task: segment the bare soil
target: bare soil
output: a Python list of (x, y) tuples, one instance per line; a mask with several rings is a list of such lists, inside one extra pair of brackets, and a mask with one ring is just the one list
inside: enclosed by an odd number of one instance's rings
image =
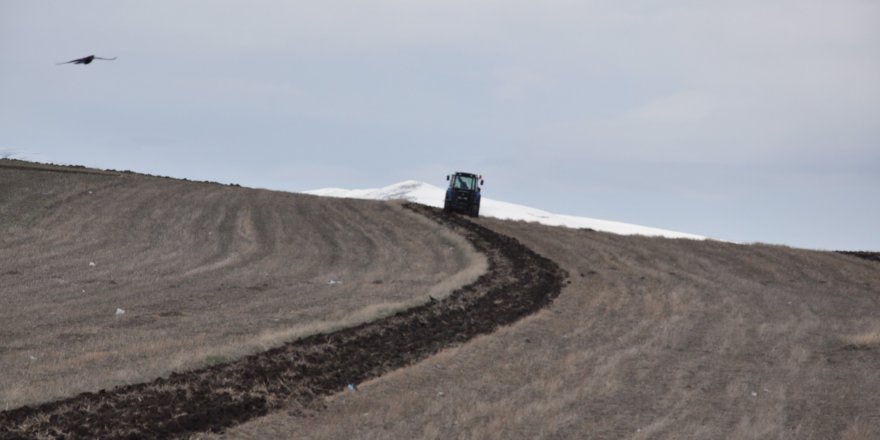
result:
[(485, 261), (465, 239), (420, 216), (395, 204), (334, 199), (71, 167), (62, 167), (0, 160), (0, 410), (136, 383), (266, 350), (300, 336), (367, 321), (445, 294), (476, 279), (485, 269)]
[(853, 256), (872, 261), (880, 262), (880, 252), (856, 251), (839, 251), (840, 253)]
[(571, 274), (570, 282), (547, 308), (495, 333), (443, 351), (412, 366), (363, 383), (356, 392), (340, 392), (327, 400), (327, 409), (305, 418), (282, 410), (206, 438), (253, 439), (282, 438), (337, 439), (647, 439), (880, 439), (880, 264), (847, 255), (770, 246), (626, 236), (482, 218), (480, 224), (515, 239), (556, 262)]
[[(309, 337), (312, 349), (295, 343), (235, 361), (146, 383), (0, 413), (0, 438), (33, 438), (39, 436), (101, 436), (227, 438), (385, 439), (390, 438), (524, 439), (547, 438), (643, 439), (768, 438), (866, 440), (880, 438), (880, 265), (861, 255), (809, 251), (785, 247), (639, 237), (486, 219), (476, 223), (498, 234), (498, 247), (479, 244), (480, 237), (493, 236), (456, 218), (424, 211), (465, 236), (488, 258), (489, 274), (443, 300), (352, 329)], [(482, 284), (500, 281), (550, 286), (561, 282), (558, 297), (549, 289), (543, 297), (490, 296), (505, 293)], [(503, 269), (500, 249), (519, 247), (528, 247), (512, 254), (536, 258), (513, 270)], [(564, 282), (558, 269), (537, 270), (552, 260), (571, 276)], [(495, 314), (517, 322), (499, 326)], [(344, 201), (356, 209), (369, 202)], [(356, 391), (344, 390), (348, 382), (357, 385)], [(119, 420), (119, 412), (138, 422)], [(397, 323), (393, 332), (382, 323)], [(477, 320), (468, 310), (483, 312)], [(336, 203), (324, 198), (315, 203)]]

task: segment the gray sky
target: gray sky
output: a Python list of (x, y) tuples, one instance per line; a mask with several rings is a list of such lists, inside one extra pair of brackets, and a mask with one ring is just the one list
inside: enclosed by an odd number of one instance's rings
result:
[[(486, 196), (561, 213), (628, 222), (744, 242), (770, 242), (818, 249), (880, 249), (878, 193), (880, 180), (880, 3), (875, 0), (597, 1), (391, 1), (25, 1), (0, 1), (0, 151), (47, 161), (144, 172), (286, 190), (378, 187), (411, 178), (442, 186), (449, 171), (460, 170), (484, 173)], [(87, 65), (54, 64), (91, 54), (119, 59)]]

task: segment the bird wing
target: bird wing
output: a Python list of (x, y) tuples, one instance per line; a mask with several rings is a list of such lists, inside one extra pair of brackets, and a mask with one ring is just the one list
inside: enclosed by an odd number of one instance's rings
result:
[(94, 59), (107, 60), (112, 61), (117, 59), (117, 57), (110, 58), (94, 57)]
[(91, 62), (95, 57), (94, 55), (89, 56), (84, 57), (77, 59), (65, 62), (59, 63), (56, 64), (67, 64), (71, 63), (78, 64), (87, 64)]

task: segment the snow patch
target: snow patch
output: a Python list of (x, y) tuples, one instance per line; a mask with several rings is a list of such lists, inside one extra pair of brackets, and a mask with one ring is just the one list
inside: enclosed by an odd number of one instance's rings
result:
[[(606, 220), (550, 213), (542, 210), (521, 205), (499, 201), (483, 197), (481, 203), (480, 215), (499, 219), (535, 222), (547, 225), (575, 228), (587, 228), (599, 231), (628, 235), (660, 236), (670, 238), (685, 238), (701, 240), (708, 238), (704, 236)], [(353, 189), (329, 188), (307, 191), (303, 193), (321, 196), (347, 198), (379, 200), (396, 200), (400, 199), (436, 207), (442, 207), (446, 189), (426, 183), (412, 180), (408, 180), (381, 188), (367, 189)]]

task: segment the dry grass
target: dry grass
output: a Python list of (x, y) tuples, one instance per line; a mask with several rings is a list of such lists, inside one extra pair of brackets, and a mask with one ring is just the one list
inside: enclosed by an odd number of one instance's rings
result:
[(865, 350), (880, 349), (880, 329), (874, 329), (858, 333), (846, 335), (842, 338), (842, 342), (848, 347), (855, 349)]
[[(327, 408), (304, 418), (281, 412), (244, 424), (219, 437), (244, 438), (386, 439), (390, 438), (531, 439), (535, 438), (658, 439), (877, 439), (880, 422), (880, 349), (877, 345), (880, 302), (880, 264), (841, 255), (770, 246), (629, 237), (481, 218), (483, 224), (513, 237), (565, 267), (572, 281), (549, 308), (501, 330), (359, 386), (358, 392), (341, 392), (327, 401)], [(433, 289), (447, 290), (478, 275), (484, 265), (460, 239), (390, 204), (328, 199), (128, 176), (104, 176), (0, 169), (0, 301), (0, 408), (151, 377), (240, 355), (296, 336), (360, 322), (422, 300)], [(126, 315), (114, 316), (115, 307), (126, 308)]]
[(844, 431), (841, 437), (841, 440), (875, 440), (880, 438), (880, 426), (876, 416), (873, 420), (863, 420), (859, 419), (852, 422)]
[(880, 302), (880, 266), (838, 255), (763, 245), (744, 246), (724, 243), (630, 237), (483, 219), (491, 228), (513, 236), (569, 270), (573, 281), (550, 308), (493, 334), (443, 352), (419, 364), (360, 385), (358, 392), (342, 392), (328, 400), (326, 409), (305, 418), (278, 413), (250, 422), (216, 438), (382, 439), (386, 438), (531, 439), (535, 438), (680, 439), (730, 438), (741, 439), (791, 438), (796, 439), (873, 438), (880, 407), (880, 354), (877, 349), (847, 350), (839, 335), (856, 335), (850, 341), (872, 343)]
[[(0, 344), (0, 405), (3, 409), (144, 380), (258, 351), (296, 337), (361, 323), (426, 300), (428, 294), (439, 296), (480, 276), (487, 264), (464, 239), (395, 204), (332, 199), (137, 176), (42, 171), (0, 168)], [(126, 311), (116, 316), (117, 307)]]

